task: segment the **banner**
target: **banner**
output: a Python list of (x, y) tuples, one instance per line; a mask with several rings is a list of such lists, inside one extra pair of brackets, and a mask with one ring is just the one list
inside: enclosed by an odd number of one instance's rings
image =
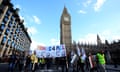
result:
[(58, 57), (65, 57), (66, 56), (66, 52), (65, 45), (58, 45), (54, 46), (47, 46), (49, 47), (43, 46), (38, 46), (36, 50), (36, 53), (37, 57), (42, 58), (44, 57), (45, 58)]

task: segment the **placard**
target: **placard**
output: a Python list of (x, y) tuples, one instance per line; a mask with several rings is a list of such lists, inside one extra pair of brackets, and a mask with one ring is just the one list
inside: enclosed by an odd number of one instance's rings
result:
[(58, 57), (65, 57), (66, 55), (66, 50), (65, 45), (57, 45), (55, 46), (38, 46), (36, 50), (36, 53), (37, 57), (42, 58), (44, 57), (45, 58)]

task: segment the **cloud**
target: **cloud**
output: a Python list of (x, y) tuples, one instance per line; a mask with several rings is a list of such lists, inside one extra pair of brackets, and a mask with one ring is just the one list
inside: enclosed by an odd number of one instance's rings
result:
[(83, 38), (80, 38), (79, 41), (81, 43), (86, 43), (93, 44), (97, 44), (96, 41), (96, 39), (97, 35), (95, 34), (90, 33), (88, 34)]
[[(87, 10), (88, 9), (92, 7), (93, 10), (94, 8), (94, 11), (98, 12), (103, 5), (106, 1), (107, 0), (95, 0), (97, 2), (94, 2), (94, 0), (85, 0), (82, 4), (83, 4), (83, 8)], [(86, 11), (82, 10), (80, 10), (77, 12), (84, 14), (86, 14)], [(79, 3), (79, 5), (80, 5), (80, 4)]]
[(112, 35), (112, 40), (116, 40), (114, 41), (120, 40), (120, 35), (114, 35), (113, 37)]
[(79, 10), (78, 13), (84, 14), (88, 13), (87, 12), (83, 10)]
[(110, 30), (105, 30), (99, 33), (90, 33), (86, 34), (83, 38), (79, 38), (79, 42), (82, 43), (96, 44), (97, 44), (97, 34), (98, 34), (103, 44), (104, 42), (105, 44), (105, 40), (108, 40), (109, 43), (113, 42), (115, 40), (116, 41), (120, 40), (120, 35), (113, 34), (115, 33)]
[(20, 19), (24, 20), (24, 17), (20, 16)]
[(33, 39), (31, 45), (30, 50), (35, 50), (39, 44), (40, 45), (45, 46), (45, 44), (38, 42), (34, 40)]
[(18, 8), (21, 10), (22, 10), (22, 9), (21, 5), (17, 4), (13, 7)]
[[(17, 4), (16, 3), (15, 8), (19, 8), (20, 9), (19, 14), (21, 20), (25, 20), (24, 21), (25, 26), (27, 24), (26, 20), (25, 16), (26, 18), (26, 14), (24, 12), (24, 8), (21, 7), (21, 5)], [(23, 12), (24, 14), (25, 15), (22, 14)]]
[[(103, 30), (105, 31), (101, 32), (102, 37), (103, 37), (105, 38), (101, 38), (105, 40), (106, 39), (110, 41), (110, 42), (114, 40), (119, 40), (120, 39), (120, 35), (119, 34), (114, 32), (115, 31), (107, 30)], [(117, 32), (117, 31), (116, 30), (116, 32)]]
[(83, 6), (85, 7), (89, 7), (87, 6), (90, 5), (92, 2), (92, 0), (88, 0), (85, 2), (83, 2)]
[[(27, 23), (31, 22), (29, 23), (33, 22), (31, 23), (41, 24), (41, 21), (38, 16), (34, 15), (32, 16), (25, 12), (28, 11), (24, 8), (22, 8), (18, 3), (17, 5), (16, 3), (15, 8), (19, 8), (20, 10), (19, 14), (21, 19), (23, 19), (28, 22)], [(24, 16), (24, 17), (23, 18), (23, 16)], [(25, 23), (26, 23), (26, 22), (25, 21)]]
[(97, 1), (94, 5), (94, 9), (95, 11), (99, 11), (99, 10), (105, 2), (107, 0), (97, 0)]
[(36, 16), (33, 16), (33, 19), (35, 23), (40, 24), (41, 24), (41, 23), (40, 19)]
[[(45, 46), (47, 46), (45, 44), (34, 40), (32, 40), (32, 44), (31, 45), (30, 50), (35, 50), (36, 49), (38, 45)], [(50, 45), (60, 45), (60, 44), (59, 40), (53, 38), (51, 39), (50, 40)]]
[(28, 30), (29, 35), (33, 34), (31, 35), (33, 35), (37, 33), (38, 32), (36, 28), (34, 27), (29, 27)]
[(20, 15), (20, 19), (23, 20), (24, 20), (24, 24), (26, 25), (27, 23), (24, 17)]
[(60, 41), (56, 39), (53, 38), (50, 40), (50, 44), (53, 45), (60, 45)]
[(101, 34), (105, 36), (107, 36), (111, 35), (111, 31), (109, 30), (104, 30)]

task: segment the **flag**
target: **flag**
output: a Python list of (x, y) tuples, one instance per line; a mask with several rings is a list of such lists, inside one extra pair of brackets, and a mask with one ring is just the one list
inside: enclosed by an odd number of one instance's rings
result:
[(79, 57), (81, 53), (80, 52), (80, 48), (77, 46), (76, 45), (77, 50), (77, 54)]
[(81, 58), (84, 62), (86, 58), (86, 56), (85, 49), (83, 48), (81, 48), (81, 52), (82, 54)]

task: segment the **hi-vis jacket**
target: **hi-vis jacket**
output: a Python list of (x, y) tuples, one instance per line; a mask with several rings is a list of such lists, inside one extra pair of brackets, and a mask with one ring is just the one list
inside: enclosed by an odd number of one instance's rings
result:
[(97, 56), (99, 64), (105, 64), (106, 63), (105, 59), (104, 54), (97, 53)]
[(32, 63), (38, 63), (38, 59), (34, 53), (33, 55), (32, 53), (31, 58)]

